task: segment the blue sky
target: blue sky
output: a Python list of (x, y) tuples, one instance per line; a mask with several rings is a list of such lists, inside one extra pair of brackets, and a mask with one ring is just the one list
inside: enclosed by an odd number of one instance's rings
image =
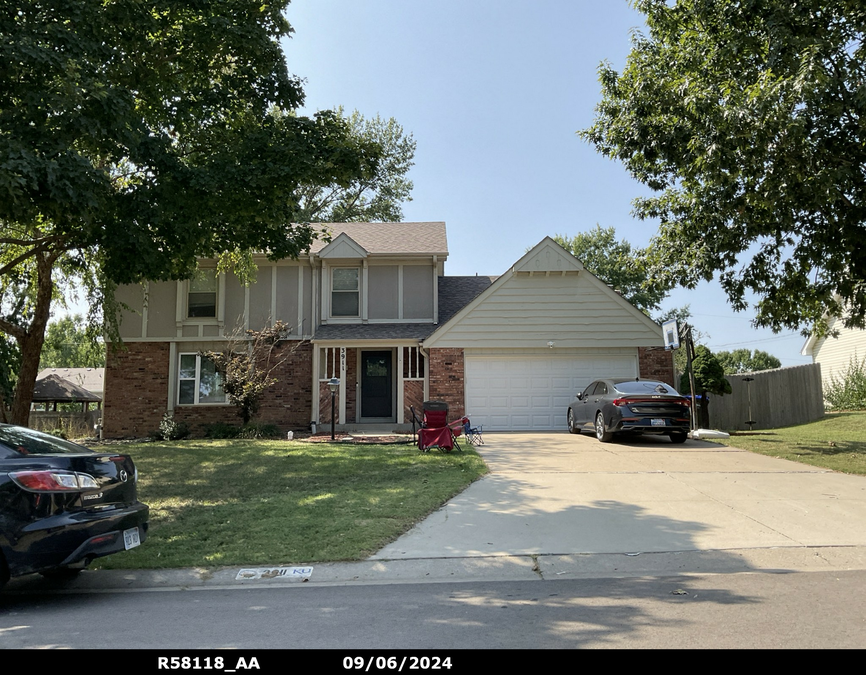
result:
[[(394, 117), (416, 140), (413, 201), (404, 206), (405, 221), (446, 221), (450, 253), (446, 269), (448, 275), (501, 274), (546, 235), (577, 233), (599, 225), (616, 227), (617, 235), (637, 246), (646, 246), (658, 225), (631, 217), (631, 200), (649, 191), (631, 178), (622, 166), (601, 156), (574, 133), (591, 125), (600, 93), (596, 69), (604, 59), (621, 69), (629, 52), (631, 31), (643, 28), (643, 17), (624, 0), (593, 1), (576, 0), (292, 0), (287, 16), (296, 33), (283, 43), (290, 72), (306, 79), (306, 114), (341, 105), (369, 116)], [(799, 335), (751, 329), (752, 313), (733, 313), (717, 284), (704, 284), (695, 290), (675, 289), (664, 308), (690, 304), (696, 329), (710, 336), (706, 342), (713, 350), (762, 349), (779, 357), (785, 366), (811, 362), (799, 352), (805, 340)]]

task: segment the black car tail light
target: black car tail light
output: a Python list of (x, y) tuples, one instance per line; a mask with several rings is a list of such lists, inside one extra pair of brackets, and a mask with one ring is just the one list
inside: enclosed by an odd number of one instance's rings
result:
[(89, 474), (75, 472), (51, 470), (29, 470), (25, 471), (10, 472), (9, 476), (18, 486), (27, 491), (34, 492), (76, 492), (100, 487), (95, 479)]

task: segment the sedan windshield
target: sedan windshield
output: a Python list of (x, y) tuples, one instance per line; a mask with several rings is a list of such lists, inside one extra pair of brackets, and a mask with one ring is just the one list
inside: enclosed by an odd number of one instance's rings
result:
[(615, 384), (616, 391), (623, 394), (660, 394), (678, 396), (678, 392), (669, 385), (656, 381), (631, 381), (619, 382)]
[(0, 425), (0, 444), (22, 455), (78, 454), (93, 452), (87, 448), (53, 436), (22, 427)]

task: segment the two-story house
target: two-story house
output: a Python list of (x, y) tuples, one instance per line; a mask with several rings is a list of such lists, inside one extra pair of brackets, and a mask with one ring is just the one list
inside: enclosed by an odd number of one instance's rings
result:
[(331, 424), (331, 398), (327, 380), (340, 379), (334, 415), (341, 429), (377, 425), (405, 429), (411, 420), (409, 408), (431, 398), (447, 401), (453, 418), (466, 414), (487, 430), (564, 429), (568, 402), (593, 379), (603, 376), (640, 376), (672, 381), (672, 360), (664, 348), (660, 327), (582, 267), (580, 262), (547, 237), (499, 277), (447, 277), (444, 268), (448, 253), (445, 223), (330, 223), (331, 242), (319, 241), (300, 259), (275, 262), (260, 259), (256, 282), (246, 287), (233, 274), (219, 274), (203, 260), (197, 280), (120, 287), (117, 298), (135, 311), (123, 312), (121, 330), (125, 348), (110, 358), (106, 373), (104, 432), (107, 437), (143, 435), (155, 429), (167, 410), (200, 432), (207, 423), (236, 420), (214, 368), (201, 352), (222, 350), (232, 334), (280, 320), (294, 328), (280, 347), (288, 356), (275, 375), (279, 381), (265, 393), (258, 418), (287, 430), (309, 429), (310, 423)]

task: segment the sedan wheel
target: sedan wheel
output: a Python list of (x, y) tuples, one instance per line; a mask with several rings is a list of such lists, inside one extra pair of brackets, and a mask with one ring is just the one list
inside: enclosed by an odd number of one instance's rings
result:
[(596, 436), (599, 441), (603, 443), (610, 442), (614, 434), (606, 431), (603, 415), (600, 411), (597, 415), (595, 422), (595, 426)]
[(576, 427), (573, 412), (571, 408), (569, 408), (567, 416), (567, 423), (569, 432), (573, 434), (580, 434), (581, 432), (580, 428)]
[(669, 436), (672, 443), (676, 444), (680, 444), (685, 442), (687, 438), (687, 434), (683, 433), (673, 433), (669, 435)]

